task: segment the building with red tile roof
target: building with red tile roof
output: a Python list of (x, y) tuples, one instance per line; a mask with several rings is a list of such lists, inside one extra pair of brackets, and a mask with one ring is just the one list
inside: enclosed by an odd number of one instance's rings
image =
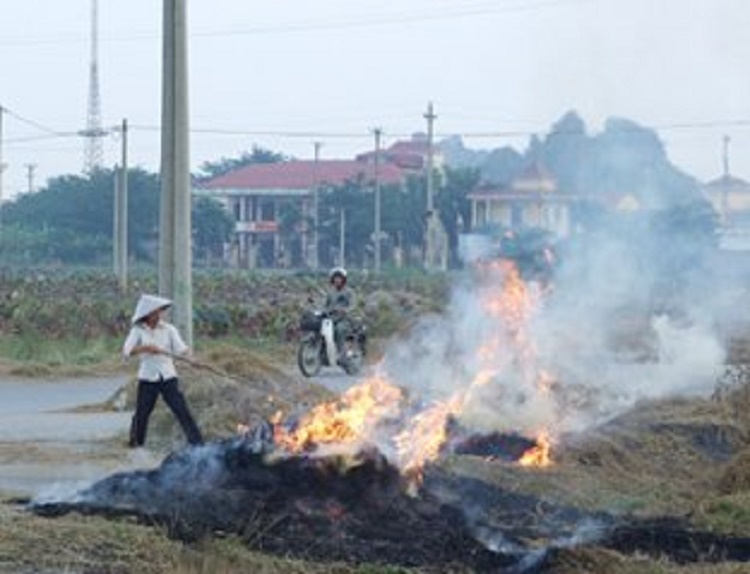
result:
[[(415, 172), (421, 172), (426, 166), (429, 153), (429, 146), (425, 135), (416, 134), (409, 140), (400, 140), (380, 152), (381, 154), (381, 164), (390, 164), (398, 167), (404, 170)], [(444, 163), (443, 154), (439, 148), (433, 146), (433, 164), (436, 168), (440, 168)], [(370, 151), (359, 155), (355, 158), (360, 162), (374, 163), (375, 151)]]
[[(333, 186), (339, 186), (351, 181), (362, 181), (365, 186), (373, 185), (375, 180), (375, 165), (366, 161), (348, 160), (292, 160), (284, 162), (248, 165), (202, 183), (196, 190), (197, 194), (219, 199), (233, 216), (235, 223), (235, 236), (229, 257), (235, 265), (248, 268), (288, 266), (314, 261), (312, 254), (312, 231), (305, 222), (313, 220), (315, 190)], [(301, 222), (297, 231), (299, 254), (293, 258), (285, 251), (280, 225), (289, 208), (299, 213)], [(408, 174), (406, 170), (391, 162), (383, 162), (378, 167), (378, 179), (381, 185), (402, 185)]]
[[(251, 190), (261, 195), (308, 195), (315, 186), (338, 186), (347, 182), (362, 179), (367, 183), (373, 182), (375, 177), (374, 164), (351, 160), (294, 160), (285, 162), (249, 165), (205, 182), (201, 188), (216, 194), (229, 195), (245, 195)], [(385, 163), (378, 167), (379, 181), (384, 185), (402, 183), (406, 174), (396, 165)]]

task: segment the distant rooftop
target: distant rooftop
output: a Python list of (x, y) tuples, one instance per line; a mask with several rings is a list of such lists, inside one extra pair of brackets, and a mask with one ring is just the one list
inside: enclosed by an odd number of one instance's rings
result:
[(704, 186), (707, 191), (719, 192), (746, 193), (750, 193), (750, 182), (731, 175), (723, 175), (707, 183)]
[[(262, 164), (255, 164), (243, 167), (203, 183), (202, 188), (210, 190), (226, 190), (231, 189), (254, 190), (283, 189), (295, 190), (310, 189), (317, 185), (339, 185), (362, 178), (368, 181), (374, 181), (374, 165), (354, 160), (294, 160), (285, 162)], [(385, 185), (402, 183), (405, 178), (404, 172), (396, 166), (385, 163), (379, 166), (379, 181)]]

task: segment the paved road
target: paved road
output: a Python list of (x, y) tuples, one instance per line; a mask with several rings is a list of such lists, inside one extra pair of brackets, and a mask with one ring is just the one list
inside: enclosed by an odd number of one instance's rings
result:
[(69, 379), (54, 381), (0, 379), (0, 490), (33, 495), (52, 490), (73, 489), (115, 471), (145, 464), (152, 466), (158, 461), (144, 453), (133, 453), (111, 439), (122, 435), (129, 423), (130, 412), (72, 412), (76, 407), (102, 403), (112, 396), (127, 380), (123, 377), (98, 378)]

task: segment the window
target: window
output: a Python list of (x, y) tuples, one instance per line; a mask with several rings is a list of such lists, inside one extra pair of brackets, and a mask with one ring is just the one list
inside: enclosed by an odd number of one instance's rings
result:
[(269, 199), (265, 199), (260, 202), (260, 214), (259, 221), (275, 221), (275, 206), (274, 201)]

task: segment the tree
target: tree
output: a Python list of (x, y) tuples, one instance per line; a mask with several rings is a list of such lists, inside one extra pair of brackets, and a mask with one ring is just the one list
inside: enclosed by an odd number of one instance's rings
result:
[(205, 257), (207, 263), (212, 258), (222, 258), (224, 245), (230, 241), (232, 232), (234, 228), (234, 221), (228, 212), (216, 199), (201, 197), (193, 202), (192, 208), (194, 249), (197, 255)]
[[(66, 175), (50, 179), (45, 187), (36, 192), (23, 194), (3, 207), (3, 218), (5, 223), (31, 233), (43, 233), (50, 245), (46, 258), (76, 263), (93, 263), (106, 261), (111, 255), (111, 241), (113, 225), (114, 169), (100, 169), (89, 175)], [(131, 169), (128, 174), (129, 187), (128, 202), (129, 251), (140, 258), (147, 257), (157, 233), (159, 201), (159, 180), (157, 175), (141, 169)], [(91, 242), (90, 250), (72, 248), (74, 244), (80, 245), (82, 241)]]
[(426, 226), (425, 212), (426, 204), (426, 182), (424, 177), (410, 176), (403, 186), (387, 186), (383, 188), (381, 196), (382, 200), (382, 221), (381, 228), (390, 238), (389, 244), (399, 247), (407, 254), (413, 250), (417, 249), (421, 250), (423, 246)]
[[(89, 175), (66, 175), (50, 179), (45, 187), (36, 192), (24, 194), (3, 206), (3, 222), (10, 241), (15, 241), (20, 250), (18, 261), (48, 262), (52, 261), (81, 264), (109, 264), (112, 254), (114, 171), (110, 169), (100, 169)], [(158, 234), (160, 199), (159, 175), (140, 169), (131, 169), (128, 173), (128, 223), (129, 253), (139, 260), (153, 260), (156, 254), (154, 248)], [(211, 199), (202, 198), (195, 201), (193, 208), (193, 232), (196, 251), (202, 255), (219, 254), (233, 227), (233, 221), (220, 204)]]
[(289, 157), (281, 153), (279, 153), (254, 145), (250, 152), (242, 152), (239, 157), (231, 158), (223, 157), (215, 161), (204, 161), (199, 168), (200, 172), (196, 177), (198, 181), (203, 182), (220, 176), (245, 166), (257, 164), (277, 163), (287, 161)]
[[(337, 250), (340, 227), (340, 211), (345, 210), (346, 224), (345, 228), (346, 250), (346, 260), (364, 265), (369, 249), (370, 239), (374, 229), (374, 202), (373, 193), (366, 192), (367, 186), (361, 177), (356, 180), (349, 181), (341, 185), (323, 189), (321, 194), (320, 211), (320, 232), (321, 254), (325, 255)], [(334, 263), (333, 257), (327, 256), (328, 262)]]
[[(338, 186), (331, 187), (323, 191), (321, 202), (320, 235), (322, 255), (337, 250), (339, 236), (341, 210), (346, 212), (346, 261), (367, 265), (374, 258), (374, 196), (372, 183), (360, 178)], [(424, 177), (409, 177), (403, 185), (385, 185), (381, 187), (381, 232), (385, 234), (380, 246), (384, 264), (392, 261), (393, 247), (399, 247), (407, 253), (415, 248), (422, 248), (425, 230), (426, 187)], [(334, 262), (333, 257), (327, 257), (330, 263)]]
[(302, 215), (302, 211), (297, 201), (287, 201), (279, 205), (279, 232), (282, 244), (282, 251), (284, 255), (284, 260), (283, 262), (285, 266), (297, 266), (303, 263), (302, 243), (301, 236), (304, 228), (304, 224), (312, 225), (311, 220), (306, 222)]

